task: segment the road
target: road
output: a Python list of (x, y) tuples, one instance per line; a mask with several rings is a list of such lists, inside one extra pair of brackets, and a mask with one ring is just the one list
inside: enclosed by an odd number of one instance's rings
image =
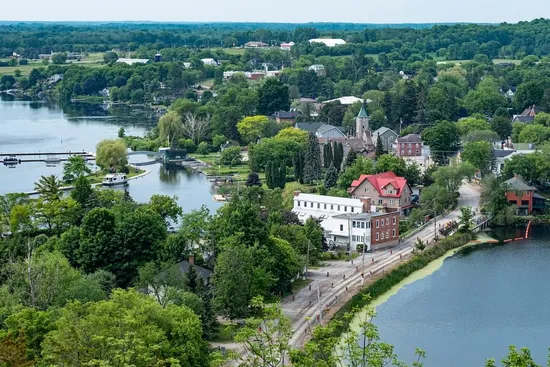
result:
[[(411, 253), (417, 238), (421, 239), (426, 242), (432, 241), (434, 236), (434, 225), (429, 225), (391, 249), (385, 249), (366, 254), (352, 261), (329, 261), (322, 268), (309, 270), (307, 276), (313, 281), (293, 296), (286, 298), (282, 303), (283, 312), (292, 320), (294, 333), (290, 342), (293, 347), (300, 348), (307, 339), (312, 326), (318, 324), (317, 320), (322, 311), (340, 306), (357, 293), (363, 281), (367, 282), (374, 276), (380, 272), (384, 272), (403, 259)], [(457, 209), (438, 219), (438, 223), (444, 224), (449, 221), (458, 219), (461, 207), (468, 206), (477, 211), (479, 207), (479, 185), (467, 183), (460, 187)], [(364, 273), (364, 279), (360, 274)]]

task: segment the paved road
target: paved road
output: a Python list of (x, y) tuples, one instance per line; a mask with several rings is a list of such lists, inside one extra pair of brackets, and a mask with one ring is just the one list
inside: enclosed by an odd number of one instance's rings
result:
[[(411, 253), (417, 238), (421, 238), (424, 241), (431, 241), (434, 236), (434, 225), (429, 225), (418, 232), (392, 249), (381, 250), (361, 256), (352, 262), (346, 261), (329, 261), (324, 267), (317, 269), (309, 269), (308, 278), (312, 280), (311, 287), (307, 286), (292, 297), (288, 297), (282, 304), (283, 312), (292, 319), (294, 334), (291, 340), (292, 347), (300, 347), (307, 338), (311, 325), (315, 324), (321, 310), (326, 309), (340, 297), (350, 297), (352, 289), (356, 290), (363, 283), (362, 272), (367, 282), (371, 275), (386, 269)], [(438, 223), (443, 224), (452, 220), (456, 220), (460, 215), (460, 208), (464, 206), (470, 206), (473, 210), (477, 210), (479, 206), (479, 186), (467, 183), (460, 188), (460, 194), (457, 208), (443, 217), (438, 219)]]

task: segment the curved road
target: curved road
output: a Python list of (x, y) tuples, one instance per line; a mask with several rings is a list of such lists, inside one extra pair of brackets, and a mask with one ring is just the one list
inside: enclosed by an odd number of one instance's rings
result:
[[(336, 261), (328, 262), (327, 266), (315, 270), (310, 269), (307, 276), (312, 280), (311, 287), (307, 286), (302, 289), (296, 294), (284, 300), (282, 304), (283, 312), (292, 319), (294, 334), (290, 341), (292, 346), (296, 348), (300, 348), (307, 339), (311, 326), (318, 324), (317, 320), (321, 310), (328, 308), (335, 302), (339, 302), (340, 298), (348, 299), (357, 292), (363, 281), (361, 275), (362, 271), (367, 282), (372, 275), (389, 268), (411, 253), (417, 238), (421, 239), (426, 242), (432, 241), (434, 236), (434, 225), (429, 225), (391, 249), (385, 249), (364, 255), (364, 260), (361, 256), (352, 262)], [(460, 188), (457, 208), (443, 217), (438, 218), (438, 223), (445, 223), (449, 221), (459, 219), (461, 207), (469, 206), (476, 212), (479, 207), (479, 185), (467, 183)]]

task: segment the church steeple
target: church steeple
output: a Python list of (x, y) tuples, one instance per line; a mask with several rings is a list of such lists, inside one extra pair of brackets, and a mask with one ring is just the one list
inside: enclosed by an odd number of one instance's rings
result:
[(361, 139), (364, 137), (364, 133), (369, 131), (369, 117), (367, 111), (366, 104), (366, 100), (363, 100), (363, 103), (359, 112), (356, 118), (356, 137)]

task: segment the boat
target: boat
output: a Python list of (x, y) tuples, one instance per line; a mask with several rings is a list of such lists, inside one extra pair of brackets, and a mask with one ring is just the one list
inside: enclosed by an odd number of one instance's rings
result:
[(3, 159), (3, 164), (8, 166), (11, 168), (20, 163), (20, 160), (14, 156), (10, 156)]
[(56, 164), (61, 162), (61, 159), (57, 157), (48, 157), (44, 160), (46, 164)]
[(126, 174), (121, 173), (117, 173), (115, 174), (107, 174), (103, 180), (102, 183), (103, 186), (112, 186), (125, 185), (129, 184), (127, 179)]

